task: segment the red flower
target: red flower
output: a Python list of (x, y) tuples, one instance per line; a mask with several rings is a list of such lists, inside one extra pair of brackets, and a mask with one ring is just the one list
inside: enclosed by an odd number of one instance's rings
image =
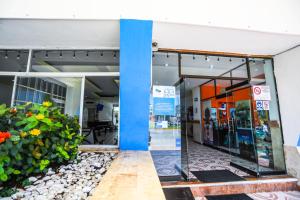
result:
[(30, 111), (26, 113), (27, 118), (28, 117), (31, 117), (33, 115), (32, 112), (31, 113)]
[(6, 142), (4, 141), (12, 136), (11, 135), (9, 132), (0, 132), (0, 143)]

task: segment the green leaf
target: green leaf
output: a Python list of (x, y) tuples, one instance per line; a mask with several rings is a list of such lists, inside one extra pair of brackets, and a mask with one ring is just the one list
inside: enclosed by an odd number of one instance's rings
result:
[(16, 122), (15, 124), (16, 126), (20, 126), (26, 124), (28, 122), (27, 118), (21, 121)]
[(14, 136), (11, 136), (10, 140), (16, 142), (20, 140), (20, 136), (12, 135)]
[(4, 174), (0, 174), (0, 180), (4, 182), (8, 180), (8, 176), (7, 175), (3, 173)]
[(45, 119), (40, 120), (45, 123), (49, 126), (53, 125), (52, 124), (51, 120), (48, 118), (43, 118)]
[(28, 124), (24, 127), (24, 131), (27, 131), (34, 128), (38, 125), (39, 122), (38, 121), (34, 121)]
[(0, 166), (0, 174), (4, 174), (4, 170), (2, 166)]
[(16, 175), (21, 174), (21, 171), (17, 170), (14, 170), (13, 173), (14, 174)]

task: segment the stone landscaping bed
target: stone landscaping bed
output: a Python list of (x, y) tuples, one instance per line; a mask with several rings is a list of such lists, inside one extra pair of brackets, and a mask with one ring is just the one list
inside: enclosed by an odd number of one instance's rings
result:
[(85, 153), (79, 153), (77, 159), (68, 163), (70, 164), (60, 166), (57, 170), (49, 169), (45, 176), (30, 177), (29, 180), (31, 183), (31, 185), (27, 186), (23, 189), (18, 189), (18, 192), (9, 197), (4, 199), (45, 200), (57, 199), (72, 200), (83, 200), (87, 198), (92, 195), (94, 189), (99, 183), (109, 167), (115, 157), (116, 159), (117, 153), (111, 152), (99, 153), (87, 152)]

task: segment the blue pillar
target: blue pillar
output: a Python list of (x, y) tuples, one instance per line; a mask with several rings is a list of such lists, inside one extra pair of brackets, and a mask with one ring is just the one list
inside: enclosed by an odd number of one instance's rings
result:
[(148, 150), (149, 126), (149, 105), (151, 77), (152, 47), (152, 21), (139, 20), (121, 19), (120, 22), (120, 144), (120, 150)]

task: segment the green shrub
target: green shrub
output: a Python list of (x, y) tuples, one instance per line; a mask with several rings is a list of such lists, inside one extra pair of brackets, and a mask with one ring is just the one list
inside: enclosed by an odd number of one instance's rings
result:
[(1, 184), (10, 180), (21, 180), (35, 173), (45, 173), (50, 165), (56, 165), (67, 161), (75, 159), (78, 151), (78, 145), (82, 142), (83, 138), (79, 133), (80, 127), (77, 119), (61, 113), (59, 108), (52, 106), (52, 102), (45, 102), (41, 105), (28, 103), (24, 105), (20, 105), (13, 108), (8, 108), (4, 105), (0, 105), (0, 184)]

